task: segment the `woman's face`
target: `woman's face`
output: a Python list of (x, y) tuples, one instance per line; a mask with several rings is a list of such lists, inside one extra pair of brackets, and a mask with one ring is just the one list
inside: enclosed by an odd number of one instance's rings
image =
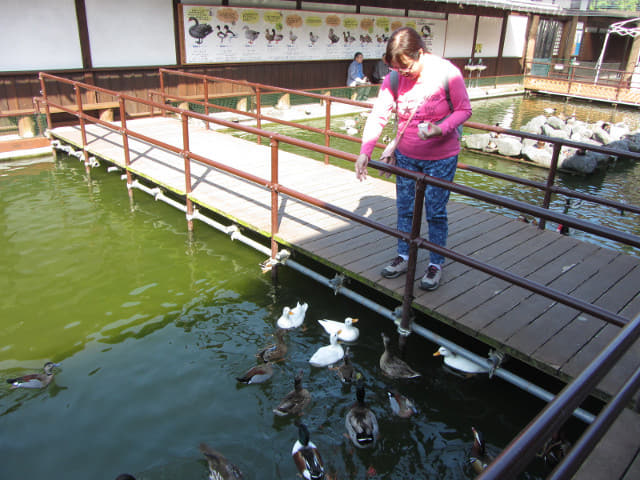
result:
[(411, 78), (417, 78), (420, 76), (422, 69), (422, 65), (421, 61), (422, 55), (422, 50), (420, 50), (418, 60), (414, 60), (414, 59), (406, 55), (401, 55), (398, 60), (397, 65), (395, 61), (390, 65), (390, 69), (396, 71), (400, 74), (406, 77)]

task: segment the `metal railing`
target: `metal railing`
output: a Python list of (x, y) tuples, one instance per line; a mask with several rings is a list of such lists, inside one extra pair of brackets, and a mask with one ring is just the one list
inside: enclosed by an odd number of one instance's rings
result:
[[(279, 196), (285, 195), (394, 237), (406, 240), (409, 244), (409, 267), (403, 292), (402, 313), (398, 328), (400, 347), (404, 348), (406, 337), (411, 330), (411, 315), (415, 272), (418, 248), (428, 249), (442, 254), (454, 260), (623, 328), (618, 336), (575, 380), (570, 383), (504, 451), (481, 478), (512, 479), (515, 473), (522, 471), (537, 450), (594, 388), (602, 377), (640, 334), (640, 317), (631, 322), (616, 313), (546, 286), (518, 276), (450, 249), (433, 244), (421, 237), (422, 201), (426, 185), (435, 185), (463, 195), (587, 231), (636, 247), (640, 247), (640, 237), (604, 227), (548, 210), (548, 197), (553, 193), (572, 194), (567, 190), (552, 187), (561, 146), (566, 145), (620, 155), (620, 152), (605, 148), (467, 122), (468, 127), (485, 129), (554, 143), (554, 153), (548, 181), (545, 185), (525, 182), (546, 190), (544, 206), (539, 207), (465, 186), (372, 161), (370, 166), (379, 170), (413, 179), (416, 183), (416, 200), (411, 232), (406, 233), (280, 184), (278, 174), (280, 143), (287, 144), (353, 162), (357, 156), (350, 153), (275, 133), (256, 127), (239, 124), (159, 103), (42, 73), (40, 77), (44, 107), (51, 127), (50, 107), (58, 108), (78, 118), (81, 131), (84, 160), (89, 169), (86, 123), (93, 122), (122, 135), (128, 186), (132, 185), (129, 139), (134, 138), (176, 154), (184, 160), (186, 213), (189, 229), (193, 228), (194, 209), (192, 199), (191, 162), (195, 161), (234, 175), (269, 189), (271, 193), (271, 258), (276, 259), (278, 254)], [(191, 152), (189, 138), (189, 119), (194, 119), (253, 134), (268, 140), (271, 152), (270, 178), (262, 178)], [(126, 104), (130, 102), (138, 102), (160, 111), (178, 115), (182, 126), (182, 147), (177, 147), (134, 131), (127, 127)], [(592, 438), (598, 437), (617, 414), (637, 387), (638, 379), (636, 374), (615, 398), (595, 423), (595, 427), (584, 434), (588, 437), (575, 448), (570, 466), (564, 467), (568, 473), (575, 468), (593, 446)], [(111, 94), (118, 98), (120, 114), (120, 125), (105, 121), (85, 113), (82, 108), (82, 89)], [(76, 110), (51, 102), (47, 96), (47, 82), (61, 82), (72, 86), (76, 94)], [(638, 213), (638, 207), (612, 202), (615, 206)], [(592, 200), (598, 199), (581, 193), (576, 197)], [(640, 155), (624, 152), (624, 155), (640, 160)], [(341, 99), (325, 97), (328, 105)], [(569, 478), (564, 473), (554, 478)]]

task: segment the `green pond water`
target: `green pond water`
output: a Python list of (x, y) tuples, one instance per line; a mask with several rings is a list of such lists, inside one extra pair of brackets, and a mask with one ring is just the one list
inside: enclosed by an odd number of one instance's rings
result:
[[(293, 385), (293, 375), (301, 368), (313, 399), (304, 419), (324, 458), (326, 469), (340, 479), (456, 479), (475, 478), (467, 462), (472, 439), (471, 425), (484, 432), (489, 453), (495, 455), (536, 415), (544, 403), (497, 378), (460, 379), (443, 369), (441, 359), (431, 356), (438, 346), (412, 335), (405, 358), (424, 375), (419, 382), (393, 384), (415, 401), (420, 414), (409, 420), (393, 417), (385, 393), (386, 380), (379, 372), (380, 330), (396, 338), (395, 325), (285, 266), (276, 285), (258, 267), (264, 256), (199, 222), (189, 235), (184, 214), (136, 190), (132, 204), (119, 174), (106, 173), (104, 165), (87, 175), (78, 159), (61, 156), (54, 162), (0, 164), (0, 269), (0, 376), (5, 379), (40, 370), (46, 360), (62, 363), (52, 384), (45, 390), (11, 390), (5, 381), (0, 388), (0, 478), (112, 479), (126, 471), (141, 479), (206, 479), (208, 470), (197, 446), (203, 441), (222, 452), (242, 469), (247, 479), (294, 479), (297, 472), (289, 454), (298, 434), (291, 419), (275, 418), (272, 410)], [(331, 370), (309, 367), (308, 358), (329, 339), (315, 320), (322, 318), (342, 319), (347, 316), (360, 318), (361, 338), (351, 347), (355, 365), (367, 381), (367, 399), (379, 422), (382, 436), (373, 450), (356, 450), (345, 437), (344, 418), (355, 397), (355, 389), (342, 386)], [(291, 331), (286, 338), (290, 353), (267, 384), (240, 386), (234, 378), (256, 363), (255, 352), (273, 340), (272, 333), (283, 308), (301, 301), (310, 303), (304, 328)], [(636, 166), (620, 172), (608, 171), (598, 180), (580, 179), (582, 188), (635, 195)], [(522, 100), (510, 99), (474, 105), (477, 116), (484, 107), (488, 123)], [(545, 171), (499, 161), (497, 168), (543, 178)], [(541, 479), (548, 471), (539, 459), (520, 478)], [(509, 188), (489, 180), (476, 180), (487, 188), (504, 191)], [(614, 174), (630, 180), (625, 186), (609, 180)], [(570, 430), (575, 436), (583, 426), (572, 420)], [(527, 196), (518, 186), (512, 194)], [(497, 162), (479, 158), (476, 162)]]

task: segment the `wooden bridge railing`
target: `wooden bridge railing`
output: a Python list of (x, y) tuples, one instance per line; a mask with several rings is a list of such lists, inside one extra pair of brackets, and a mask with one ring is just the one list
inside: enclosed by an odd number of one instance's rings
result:
[[(197, 161), (263, 186), (271, 190), (271, 250), (273, 260), (277, 254), (278, 204), (279, 196), (283, 194), (397, 238), (402, 238), (409, 243), (409, 265), (403, 294), (402, 313), (398, 328), (400, 346), (403, 351), (411, 327), (411, 313), (418, 248), (433, 250), (454, 260), (623, 328), (618, 336), (579, 377), (569, 384), (526, 430), (522, 432), (502, 454), (496, 467), (489, 469), (481, 478), (510, 479), (523, 470), (551, 433), (567, 419), (575, 407), (587, 396), (616, 361), (640, 335), (640, 317), (631, 322), (618, 314), (565, 293), (513, 274), (447, 248), (436, 245), (421, 237), (423, 195), (427, 184), (438, 186), (480, 200), (595, 233), (640, 248), (640, 237), (553, 212), (546, 207), (539, 207), (465, 186), (372, 161), (370, 166), (379, 170), (413, 179), (416, 183), (416, 200), (411, 232), (405, 233), (278, 183), (278, 163), (280, 142), (354, 162), (357, 155), (258, 128), (239, 124), (144, 99), (41, 73), (40, 77), (44, 104), (50, 126), (50, 108), (59, 108), (77, 117), (80, 124), (85, 164), (89, 168), (86, 122), (93, 122), (121, 134), (124, 148), (128, 187), (132, 184), (129, 138), (134, 138), (174, 153), (184, 159), (187, 220), (191, 230), (193, 213), (190, 167), (192, 161)], [(191, 151), (189, 141), (189, 119), (195, 119), (250, 133), (269, 140), (271, 151), (271, 179), (262, 178), (206, 158)], [(126, 105), (131, 102), (140, 102), (151, 108), (178, 115), (182, 124), (182, 147), (174, 146), (136, 132), (127, 127)], [(121, 124), (105, 121), (87, 114), (83, 110), (81, 90), (88, 89), (111, 94), (118, 98)], [(47, 97), (47, 82), (60, 82), (71, 84), (76, 94), (76, 109), (52, 103)], [(537, 139), (541, 138), (555, 144), (553, 165), (556, 166), (561, 145), (566, 144), (574, 146), (575, 142), (497, 128), (501, 132)], [(639, 375), (635, 375), (636, 380), (617, 395), (611, 405), (619, 405), (619, 398), (626, 398), (637, 389)], [(578, 144), (584, 148), (607, 152), (611, 149)], [(601, 422), (610, 425), (617, 414), (610, 416)], [(590, 451), (588, 445), (582, 448), (581, 454)], [(519, 447), (522, 442), (528, 447), (525, 451)], [(547, 193), (552, 194), (551, 185), (547, 185)], [(475, 128), (482, 127), (478, 124), (469, 124)]]

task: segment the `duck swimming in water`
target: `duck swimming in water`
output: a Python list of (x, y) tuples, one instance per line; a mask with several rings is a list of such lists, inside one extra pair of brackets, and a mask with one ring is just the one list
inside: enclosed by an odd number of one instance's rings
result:
[(354, 445), (358, 448), (369, 448), (374, 446), (377, 440), (379, 432), (378, 424), (375, 415), (370, 409), (365, 402), (365, 390), (364, 383), (359, 382), (356, 393), (356, 401), (347, 413), (345, 420), (345, 424), (349, 437)]
[(237, 466), (228, 461), (224, 456), (204, 443), (201, 443), (199, 447), (201, 451), (207, 460), (210, 472), (209, 477), (210, 480), (241, 480), (244, 478), (242, 473)]
[(335, 364), (344, 357), (344, 351), (342, 346), (338, 344), (338, 340), (339, 332), (333, 332), (330, 337), (330, 345), (320, 347), (312, 356), (309, 360), (309, 362), (312, 366), (319, 367), (323, 367)]
[(308, 308), (308, 304), (306, 303), (301, 304), (297, 302), (296, 306), (292, 308), (286, 307), (283, 308), (283, 313), (277, 322), (277, 327), (284, 329), (288, 329), (297, 328), (301, 326), (304, 321), (305, 315)]
[(280, 360), (285, 357), (288, 349), (286, 343), (284, 342), (284, 338), (286, 331), (282, 329), (278, 329), (275, 334), (276, 338), (276, 343), (268, 345), (259, 351), (256, 356), (262, 359), (262, 361), (266, 363)]
[(346, 347), (343, 359), (343, 363), (339, 366), (335, 367), (330, 367), (330, 369), (335, 370), (339, 379), (345, 384), (349, 384), (359, 379), (363, 376), (360, 373), (356, 371), (350, 360), (351, 356), (350, 348)]
[(270, 379), (273, 375), (273, 368), (271, 363), (267, 362), (260, 365), (257, 365), (251, 368), (240, 377), (235, 378), (239, 382), (249, 384), (254, 384), (263, 383)]
[(277, 407), (272, 411), (278, 416), (293, 416), (302, 414), (304, 409), (311, 402), (311, 395), (309, 391), (302, 387), (302, 381), (303, 373), (301, 369), (294, 379), (294, 390), (290, 391), (281, 401)]
[(353, 326), (353, 324), (358, 322), (358, 318), (347, 317), (344, 322), (340, 322), (332, 320), (324, 319), (318, 320), (318, 322), (329, 335), (335, 332), (339, 332), (338, 339), (343, 341), (350, 342), (356, 341), (359, 336), (359, 331), (357, 327)]
[(412, 369), (409, 365), (399, 358), (392, 354), (390, 347), (390, 339), (383, 331), (381, 335), (382, 336), (384, 347), (384, 351), (379, 360), (380, 368), (384, 374), (391, 378), (397, 378), (408, 379), (421, 377), (421, 374)]
[(412, 401), (405, 396), (401, 394), (395, 389), (388, 389), (387, 392), (391, 408), (394, 414), (402, 418), (408, 418), (417, 413), (417, 410), (415, 406)]
[(298, 438), (292, 449), (292, 456), (295, 464), (301, 476), (308, 480), (321, 480), (325, 478), (324, 471), (323, 462), (319, 452), (315, 444), (310, 441), (310, 434), (305, 424), (297, 421), (298, 433)]
[(475, 429), (475, 427), (471, 427), (474, 439), (469, 458), (469, 462), (476, 474), (482, 473), (488, 466), (491, 462), (491, 459), (487, 456), (485, 446), (484, 439), (482, 433)]
[(47, 387), (54, 377), (53, 369), (61, 365), (51, 362), (45, 363), (43, 368), (44, 372), (43, 373), (31, 374), (11, 379), (7, 379), (7, 383), (11, 384), (11, 389), (23, 388), (36, 389), (41, 389)]

